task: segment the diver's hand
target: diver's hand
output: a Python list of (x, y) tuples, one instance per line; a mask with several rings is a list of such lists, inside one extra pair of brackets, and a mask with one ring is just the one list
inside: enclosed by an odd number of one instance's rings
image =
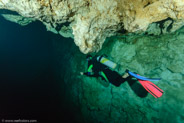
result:
[(82, 75), (84, 75), (84, 73), (82, 72), (79, 73)]

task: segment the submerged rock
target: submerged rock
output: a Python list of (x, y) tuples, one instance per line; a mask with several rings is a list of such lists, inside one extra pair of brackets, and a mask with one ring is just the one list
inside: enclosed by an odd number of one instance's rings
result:
[[(148, 34), (154, 34), (158, 35), (162, 32), (165, 33), (168, 31), (172, 32), (184, 25), (184, 4), (183, 0), (143, 0), (145, 1), (137, 0), (92, 0), (67, 0), (63, 1), (57, 0), (10, 0), (0, 0), (0, 9), (6, 9), (18, 12), (21, 16), (36, 19), (34, 20), (39, 20), (45, 24), (48, 30), (66, 37), (73, 37), (76, 45), (79, 46), (81, 52), (85, 53), (96, 52), (100, 50), (106, 38), (115, 35), (117, 31), (126, 32), (141, 32), (146, 31), (147, 27), (152, 23), (161, 21), (168, 18), (172, 18), (172, 21), (166, 21), (163, 25), (163, 27), (161, 27), (159, 23), (150, 27), (156, 29), (153, 33), (152, 28)], [(160, 29), (163, 28), (160, 33)]]
[(18, 15), (6, 14), (1, 14), (5, 19), (19, 24), (22, 26), (25, 26), (33, 22), (35, 20), (31, 18), (26, 18), (22, 16)]
[(120, 74), (124, 74), (125, 69), (129, 69), (129, 70), (151, 78), (163, 78), (159, 81), (152, 81), (165, 92), (161, 98), (155, 99), (151, 94), (147, 93), (143, 87), (136, 81), (132, 82), (131, 81), (127, 81), (121, 84), (119, 88), (111, 84), (107, 85), (103, 85), (100, 78), (93, 78), (79, 75), (79, 71), (86, 71), (87, 64), (83, 55), (78, 55), (74, 57), (71, 64), (72, 68), (76, 68), (76, 71), (72, 71), (65, 72), (71, 75), (67, 81), (70, 86), (69, 92), (73, 102), (77, 102), (84, 120), (83, 122), (126, 122), (130, 123), (137, 122), (139, 123), (172, 122), (180, 123), (184, 121), (183, 116), (184, 112), (182, 107), (184, 100), (182, 91), (184, 86), (183, 70), (184, 66), (183, 65), (184, 61), (183, 59), (184, 49), (183, 51), (184, 45), (183, 41), (184, 39), (184, 27), (176, 32), (159, 36), (147, 35), (138, 36), (136, 35), (128, 35), (120, 37), (112, 37), (108, 39), (107, 43), (104, 44), (105, 47), (98, 54), (106, 54), (108, 58), (117, 63), (120, 67), (118, 71)]
[[(184, 23), (184, 2), (180, 0), (97, 0), (52, 0), (0, 0), (0, 8), (15, 11), (25, 18), (31, 18), (43, 22), (46, 26), (48, 30), (66, 37), (73, 37), (75, 43), (80, 49), (84, 53), (99, 51), (98, 54), (104, 54), (108, 55), (110, 59), (119, 65), (118, 73), (123, 74), (126, 69), (151, 78), (157, 77), (161, 77), (163, 80), (154, 83), (160, 87), (164, 92), (163, 96), (156, 100), (151, 94), (147, 93), (137, 81), (131, 82), (126, 82), (117, 87), (111, 84), (104, 83), (101, 79), (82, 76), (78, 73), (82, 71), (86, 71), (85, 66), (87, 66), (84, 55), (77, 50), (74, 45), (62, 43), (58, 41), (55, 45), (56, 49), (59, 53), (58, 57), (59, 65), (64, 72), (61, 73), (61, 78), (64, 78), (67, 91), (65, 94), (67, 99), (70, 99), (72, 106), (78, 107), (76, 114), (77, 119), (82, 122), (141, 122), (149, 123), (162, 122), (175, 122), (179, 123), (184, 122), (183, 94), (184, 80), (184, 58), (184, 29), (180, 28)], [(68, 61), (64, 63), (59, 61)]]

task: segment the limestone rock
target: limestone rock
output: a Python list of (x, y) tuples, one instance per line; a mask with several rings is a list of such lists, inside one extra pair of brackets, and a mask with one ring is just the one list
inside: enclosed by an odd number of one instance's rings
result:
[[(164, 23), (165, 28), (161, 31), (167, 32), (166, 27), (171, 26), (170, 32), (174, 31), (184, 25), (184, 1), (182, 0), (133, 0), (61, 0), (17, 0), (0, 0), (0, 9), (6, 9), (18, 12), (21, 16), (31, 18), (42, 21), (46, 25), (47, 29), (55, 33), (60, 34), (66, 37), (73, 37), (75, 43), (80, 49), (82, 53), (96, 52), (100, 50), (106, 38), (116, 34), (117, 31), (122, 30), (126, 32), (134, 32), (141, 31), (139, 32), (146, 31), (149, 24), (163, 20), (169, 18), (170, 18), (174, 21), (168, 21)], [(69, 22), (71, 24), (64, 25)], [(154, 33), (159, 34), (159, 31)], [(158, 26), (155, 27), (158, 28)]]
[(1, 14), (5, 19), (19, 24), (23, 26), (27, 25), (34, 21), (34, 19), (30, 18), (26, 18), (19, 15), (5, 14)]
[[(178, 123), (183, 122), (183, 117), (184, 111), (182, 107), (184, 101), (182, 92), (184, 83), (184, 64), (183, 66), (184, 60), (184, 28), (181, 28), (180, 30), (173, 33), (156, 36), (154, 35), (143, 35), (139, 36), (135, 35), (126, 35), (126, 37), (116, 37), (110, 38), (107, 44), (105, 44), (106, 47), (101, 50), (98, 54), (106, 54), (110, 58), (116, 63), (120, 65), (120, 69), (118, 72), (123, 75), (125, 69), (129, 69), (130, 71), (137, 72), (138, 74), (152, 78), (161, 78), (161, 81), (151, 81), (154, 83), (164, 91), (162, 98), (155, 99), (151, 94), (147, 93), (143, 87), (136, 80), (134, 83), (130, 81), (125, 82), (120, 85), (120, 87), (116, 87), (112, 84), (107, 87), (105, 87), (101, 84), (99, 79), (90, 77), (82, 76), (78, 76), (78, 82), (81, 82), (81, 84), (71, 85), (76, 86), (82, 89), (81, 94), (81, 98), (80, 107), (82, 107), (82, 111), (83, 115), (88, 122), (126, 122), (131, 123), (135, 122), (142, 123), (146, 123), (148, 122), (153, 123), (162, 121), (165, 122), (174, 122)], [(81, 56), (77, 56), (78, 62), (76, 61), (71, 64), (73, 68), (77, 68), (77, 70), (82, 71), (80, 67), (85, 65), (85, 61), (79, 62), (85, 58)], [(71, 76), (75, 76), (78, 74), (76, 70)], [(70, 95), (80, 95), (74, 92)], [(168, 120), (168, 116), (171, 117)], [(71, 89), (68, 91), (72, 91)]]

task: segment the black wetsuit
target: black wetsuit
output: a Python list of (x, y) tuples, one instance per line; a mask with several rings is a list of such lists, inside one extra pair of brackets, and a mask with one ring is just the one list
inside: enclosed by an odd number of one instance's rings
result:
[(100, 72), (103, 72), (107, 78), (108, 79), (108, 83), (109, 82), (116, 86), (119, 86), (129, 78), (124, 79), (123, 77), (122, 79), (122, 77), (118, 72), (110, 70), (108, 67), (103, 64), (102, 64), (96, 60), (97, 58), (97, 56), (94, 57), (90, 60), (88, 62), (88, 67), (89, 69), (90, 65), (93, 65), (92, 70), (92, 72), (85, 72), (84, 75), (92, 77), (100, 77), (104, 80), (107, 81), (101, 74), (100, 76)]

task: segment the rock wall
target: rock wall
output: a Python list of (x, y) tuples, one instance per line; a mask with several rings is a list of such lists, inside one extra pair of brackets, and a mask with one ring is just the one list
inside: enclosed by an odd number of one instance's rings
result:
[[(73, 44), (63, 48), (64, 43), (59, 43), (55, 44), (57, 49), (63, 56), (58, 55), (59, 61), (66, 60), (66, 64), (62, 65), (61, 69), (67, 69), (60, 76), (64, 78), (67, 91), (66, 98), (71, 100), (71, 105), (78, 107), (79, 110), (76, 110), (76, 120), (83, 122), (139, 122), (152, 123), (157, 122), (180, 123), (184, 122), (183, 93), (184, 82), (183, 58), (184, 50), (183, 41), (184, 33), (183, 28), (175, 32), (178, 29), (184, 24), (183, 20), (184, 4), (183, 0), (108, 0), (66, 0), (18, 0), (0, 0), (0, 8), (15, 11), (25, 18), (32, 18), (33, 20), (25, 20), (19, 16), (13, 16), (2, 15), (8, 19), (18, 21), (22, 20), (21, 23), (26, 24), (34, 20), (39, 20), (45, 24), (48, 30), (66, 37), (73, 37), (75, 43), (80, 49), (84, 53), (99, 51), (98, 54), (107, 54), (111, 60), (119, 64), (120, 68), (118, 71), (121, 75), (127, 69), (134, 71), (144, 76), (155, 77), (162, 77), (161, 81), (154, 83), (164, 90), (162, 98), (156, 99), (148, 93), (136, 82), (125, 82), (119, 87), (106, 83), (98, 78), (91, 78), (79, 75), (80, 71), (85, 71), (84, 66), (87, 66), (84, 55), (77, 50)], [(115, 35), (115, 37), (105, 38)], [(101, 51), (102, 44), (104, 44)], [(134, 32), (135, 34), (128, 32)]]
[(21, 26), (25, 26), (33, 22), (35, 20), (31, 18), (26, 18), (22, 16), (18, 15), (8, 14), (1, 14), (1, 16), (5, 18), (5, 19), (10, 21), (21, 25)]
[(80, 118), (79, 122), (96, 122), (100, 123), (102, 122), (135, 123), (133, 122), (142, 123), (157, 123), (162, 122), (173, 123), (180, 123), (184, 122), (184, 110), (183, 106), (184, 100), (183, 96), (184, 82), (184, 77), (183, 79), (184, 72), (183, 67), (184, 59), (183, 61), (184, 47), (184, 27), (175, 33), (158, 36), (132, 35), (128, 35), (119, 37), (115, 37), (109, 38), (107, 42), (103, 45), (106, 46), (97, 54), (106, 54), (110, 60), (114, 61), (120, 66), (118, 72), (122, 75), (126, 69), (136, 72), (141, 75), (153, 78), (162, 78), (162, 80), (153, 82), (164, 91), (163, 96), (157, 99), (150, 94), (136, 81), (127, 81), (123, 83), (118, 87), (111, 84), (106, 83), (99, 78), (95, 78), (79, 75), (80, 71), (87, 71), (87, 64), (85, 60), (85, 56), (78, 54), (74, 55), (70, 61), (71, 68), (75, 68), (72, 72), (69, 70), (65, 71), (65, 77), (66, 83), (68, 90), (68, 94), (73, 104), (78, 106), (80, 110), (77, 114), (81, 114), (83, 118)]
[(0, 0), (0, 9), (6, 9), (17, 12), (21, 15), (25, 17), (32, 18), (35, 20), (39, 20), (45, 24), (48, 30), (66, 37), (73, 37), (76, 45), (79, 46), (81, 52), (85, 53), (96, 52), (100, 50), (106, 38), (115, 35), (117, 31), (121, 31), (122, 33), (133, 32), (141, 32), (146, 30), (149, 24), (163, 20), (168, 18), (168, 17), (172, 19), (172, 27), (171, 31), (174, 31), (179, 28), (184, 24), (184, 1), (182, 0), (133, 0), (30, 0)]

